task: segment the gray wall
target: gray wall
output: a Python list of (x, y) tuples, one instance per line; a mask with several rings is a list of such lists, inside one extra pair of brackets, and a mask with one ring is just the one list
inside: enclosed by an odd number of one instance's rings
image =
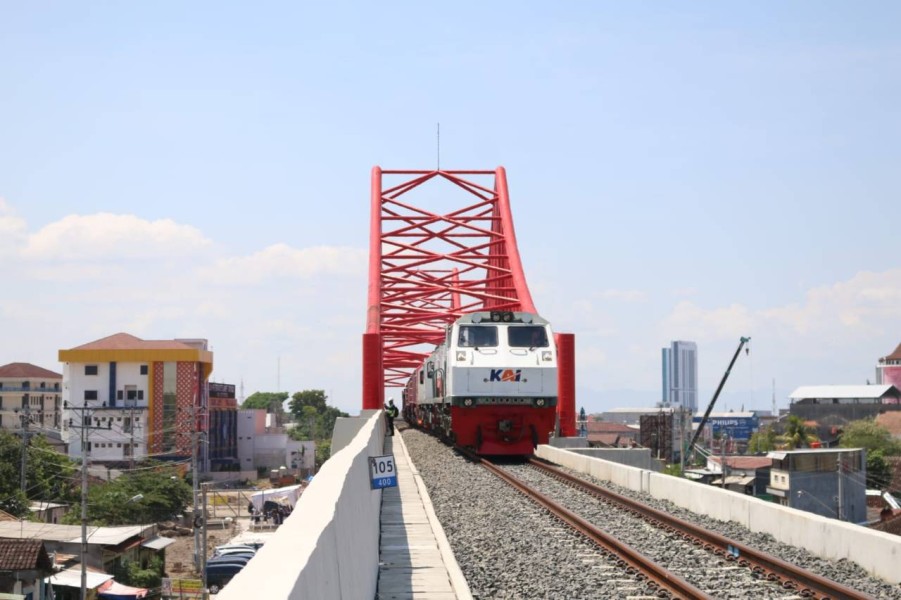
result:
[(654, 459), (651, 455), (651, 450), (646, 448), (637, 449), (595, 448), (575, 448), (570, 451), (583, 455), (613, 462), (624, 465), (657, 472), (662, 472), (663, 468), (662, 463)]

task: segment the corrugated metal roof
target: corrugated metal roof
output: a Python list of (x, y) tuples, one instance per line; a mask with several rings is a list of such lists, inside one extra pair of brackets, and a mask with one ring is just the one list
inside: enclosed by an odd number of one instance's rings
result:
[(793, 399), (816, 398), (879, 398), (886, 394), (894, 386), (890, 385), (822, 385), (818, 386), (802, 386), (797, 388), (789, 397)]
[(157, 536), (143, 543), (142, 542), (142, 546), (150, 549), (156, 550), (160, 550), (165, 548), (175, 542), (176, 540), (162, 536)]
[[(64, 570), (44, 580), (55, 586), (62, 586), (76, 588), (81, 588), (81, 568), (80, 567)], [(86, 573), (86, 585), (89, 590), (95, 589), (107, 581), (113, 579), (113, 575), (88, 570)]]

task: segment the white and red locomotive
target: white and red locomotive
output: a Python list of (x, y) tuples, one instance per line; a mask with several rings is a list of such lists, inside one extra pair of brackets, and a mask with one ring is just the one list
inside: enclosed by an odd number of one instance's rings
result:
[(460, 446), (469, 447), (484, 455), (530, 455), (538, 444), (546, 443), (555, 426), (557, 398), (557, 352), (549, 323), (537, 314), (505, 311), (489, 311), (464, 315), (447, 328), (445, 339), (415, 371), (403, 391), (403, 416), (411, 424), (444, 436)]

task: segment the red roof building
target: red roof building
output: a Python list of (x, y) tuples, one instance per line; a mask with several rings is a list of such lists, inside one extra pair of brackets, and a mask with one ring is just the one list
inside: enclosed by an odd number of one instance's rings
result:
[(608, 447), (634, 447), (640, 431), (620, 423), (600, 421), (590, 421), (586, 421), (587, 437), (590, 445)]
[(901, 390), (901, 343), (892, 353), (879, 359), (876, 368), (876, 384), (892, 384)]
[(59, 431), (61, 418), (61, 393), (62, 375), (39, 366), (22, 362), (17, 362), (0, 366), (0, 427), (9, 430), (21, 430), (27, 418), (29, 428), (38, 431), (44, 430)]

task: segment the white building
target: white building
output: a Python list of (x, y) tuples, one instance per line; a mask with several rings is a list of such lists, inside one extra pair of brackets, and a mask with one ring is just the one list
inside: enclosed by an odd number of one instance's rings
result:
[(662, 348), (662, 393), (661, 402), (662, 406), (688, 410), (691, 415), (698, 411), (697, 385), (698, 378), (697, 351), (696, 343), (689, 341), (672, 341), (670, 348)]
[(263, 409), (238, 409), (237, 434), (238, 457), (241, 471), (246, 471), (262, 468), (269, 470), (285, 466), (295, 474), (312, 474), (315, 463), (315, 442), (292, 440), (282, 428), (267, 426), (267, 417), (271, 417)]
[(29, 363), (11, 363), (0, 367), (0, 427), (18, 432), (22, 430), (26, 420), (29, 428), (33, 432), (57, 434), (61, 427), (61, 393), (62, 375)]

